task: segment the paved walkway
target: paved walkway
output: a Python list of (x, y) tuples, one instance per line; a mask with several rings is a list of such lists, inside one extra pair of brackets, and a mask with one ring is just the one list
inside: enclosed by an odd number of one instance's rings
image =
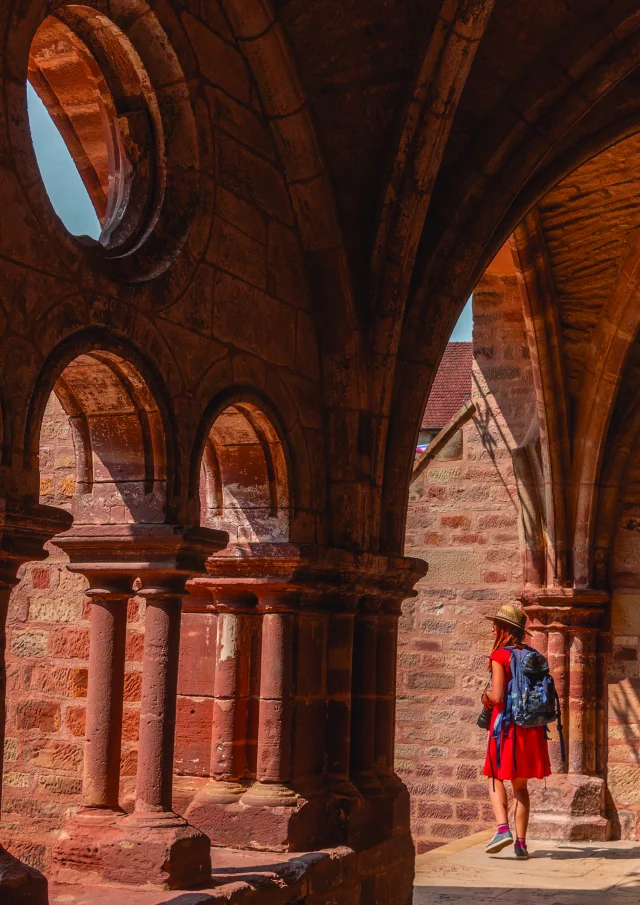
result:
[(526, 862), (516, 861), (511, 847), (494, 856), (487, 856), (483, 849), (493, 832), (482, 832), (417, 857), (414, 905), (640, 905), (640, 842), (579, 843), (533, 842), (529, 843), (530, 859)]

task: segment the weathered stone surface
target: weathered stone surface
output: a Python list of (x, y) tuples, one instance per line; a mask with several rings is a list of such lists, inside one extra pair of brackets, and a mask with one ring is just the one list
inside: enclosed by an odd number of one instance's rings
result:
[(633, 764), (614, 764), (609, 766), (607, 773), (607, 786), (614, 800), (621, 808), (640, 805), (640, 766)]
[[(172, 767), (218, 782), (248, 801), (223, 803), (228, 843), (290, 848), (349, 841), (364, 847), (334, 883), (336, 904), (408, 902), (411, 852), (376, 852), (372, 837), (392, 845), (407, 821), (405, 795), (393, 772), (394, 708), (398, 704), (396, 764), (412, 785), (414, 831), (420, 848), (458, 837), (490, 820), (481, 766), (485, 740), (474, 725), (488, 644), (486, 616), (520, 589), (615, 590), (593, 646), (574, 631), (569, 689), (570, 766), (579, 776), (612, 773), (611, 804), (622, 833), (635, 834), (640, 814), (620, 776), (637, 762), (639, 669), (637, 391), (639, 385), (637, 137), (631, 134), (638, 50), (638, 12), (622, 0), (596, 4), (395, 3), (214, 0), (60, 4), (45, 21), (29, 1), (0, 8), (3, 67), (0, 108), (0, 254), (3, 278), (0, 317), (0, 501), (41, 501), (73, 515), (76, 527), (209, 525), (229, 531), (242, 572), (258, 544), (272, 545), (266, 562), (290, 543), (316, 551), (272, 596), (274, 575), (254, 574), (239, 635), (214, 627), (224, 609), (220, 588), (185, 619), (178, 710), (177, 756), (172, 758), (178, 624), (150, 639), (152, 612), (141, 600), (124, 603), (117, 652), (107, 630), (89, 651), (89, 622), (97, 601), (54, 544), (40, 564), (47, 533), (33, 523), (19, 539), (3, 534), (0, 551), (3, 594), (20, 578), (8, 607), (5, 813), (16, 816), (15, 849), (48, 866), (52, 839), (78, 800), (83, 734), (90, 764), (106, 719), (115, 798), (133, 807), (134, 785), (168, 809)], [(475, 310), (474, 415), (412, 485), (410, 470), (427, 393), (448, 332), (472, 290)], [(24, 102), (28, 77), (65, 139), (103, 227), (100, 243), (71, 237), (54, 215), (34, 159)], [(395, 607), (404, 542), (433, 566), (404, 613), (396, 690)], [(135, 574), (114, 575), (127, 550), (109, 555), (92, 591), (133, 595)], [(575, 797), (564, 802), (585, 825), (601, 820)], [(114, 678), (93, 695), (98, 662), (115, 664)], [(272, 646), (271, 623), (285, 625), (287, 643)], [(331, 899), (313, 884), (303, 894), (315, 905)], [(212, 636), (193, 640), (198, 620)]]

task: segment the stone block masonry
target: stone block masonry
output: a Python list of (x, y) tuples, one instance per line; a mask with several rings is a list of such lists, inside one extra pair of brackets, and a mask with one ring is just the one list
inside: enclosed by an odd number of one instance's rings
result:
[(407, 555), (424, 557), (430, 570), (418, 585), (418, 598), (405, 602), (399, 635), (396, 767), (411, 793), (412, 829), (418, 852), (422, 852), (487, 827), (493, 820), (483, 770), (487, 733), (476, 726), (481, 693), (487, 681), (487, 654), (491, 645), (490, 623), (482, 617), (492, 615), (502, 602), (511, 601), (523, 585), (517, 493), (511, 454), (525, 436), (536, 409), (520, 296), (515, 276), (501, 276), (488, 273), (473, 294), (473, 329), (474, 359), (471, 394), (477, 413), (462, 429), (462, 448), (458, 459), (444, 461), (437, 456), (411, 485), (405, 547)]

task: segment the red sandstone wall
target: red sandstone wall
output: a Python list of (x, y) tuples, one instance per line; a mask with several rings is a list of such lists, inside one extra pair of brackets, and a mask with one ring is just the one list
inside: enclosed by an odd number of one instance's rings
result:
[[(190, 395), (191, 403), (180, 402), (182, 440), (187, 448), (203, 412), (213, 395), (230, 383), (245, 381), (263, 389), (283, 411), (294, 447), (309, 444), (309, 470), (300, 481), (314, 482), (323, 469), (322, 415), (317, 402), (319, 367), (302, 254), (291, 199), (269, 125), (263, 117), (251, 75), (215, 2), (210, 2), (199, 20), (185, 11), (183, 17), (192, 51), (203, 72), (197, 107), (207, 171), (215, 174), (215, 196), (202, 201), (215, 207), (209, 235), (197, 233), (207, 225), (198, 221), (191, 234), (206, 251), (187, 288), (165, 302), (152, 330), (145, 320), (140, 339), (129, 320), (121, 325), (142, 348), (153, 349), (154, 362)], [(11, 600), (7, 640), (8, 712), (1, 840), (17, 855), (40, 869), (47, 869), (53, 844), (71, 809), (80, 802), (89, 627), (84, 581), (65, 570), (63, 555), (54, 549), (45, 563), (27, 565)], [(68, 423), (55, 399), (48, 408), (41, 439), (41, 501), (69, 509), (74, 487), (75, 459)], [(130, 600), (123, 752), (123, 804), (132, 792), (136, 766), (137, 711), (140, 689), (144, 608), (141, 601)], [(177, 765), (194, 771), (209, 746), (210, 722), (195, 720), (207, 702), (200, 696), (179, 699)], [(18, 242), (42, 255), (32, 281), (42, 285), (42, 270), (59, 273), (59, 264), (48, 258), (50, 243), (23, 237)], [(315, 516), (305, 509), (309, 495), (305, 483), (298, 512), (298, 538), (317, 539)], [(32, 357), (37, 361), (50, 350), (45, 342)], [(20, 275), (21, 293), (37, 292), (35, 286), (24, 287), (25, 275)], [(92, 311), (92, 327), (100, 322), (98, 306)], [(52, 336), (62, 336), (67, 329), (51, 326)], [(119, 322), (109, 308), (108, 323), (111, 328)], [(204, 21), (223, 32), (219, 37)], [(181, 676), (181, 688), (192, 688)]]
[(488, 275), (473, 296), (475, 362), (473, 370), (472, 399), (478, 411), (464, 428), (461, 458), (452, 460), (436, 459), (411, 486), (405, 552), (429, 561), (429, 574), (420, 583), (418, 597), (404, 604), (399, 647), (396, 767), (411, 792), (413, 833), (420, 852), (484, 828), (493, 818), (482, 773), (487, 734), (475, 726), (481, 691), (486, 681), (486, 655), (490, 646), (490, 624), (481, 617), (492, 614), (522, 586), (516, 491), (510, 451), (524, 439), (534, 413), (533, 385), (516, 278)]
[(640, 502), (640, 454), (636, 455), (624, 487), (623, 505), (614, 548), (612, 609), (611, 614), (612, 650), (608, 673), (608, 769), (607, 778), (614, 826), (623, 838), (640, 840)]
[[(3, 799), (3, 841), (10, 841), (13, 852), (41, 870), (48, 867), (52, 847), (70, 808), (80, 803), (89, 640), (88, 599), (84, 596), (85, 580), (65, 568), (66, 557), (52, 544), (47, 561), (25, 565), (20, 583), (11, 596), (7, 630), (8, 702)], [(75, 456), (67, 417), (54, 395), (48, 404), (41, 434), (41, 501), (70, 510), (75, 483)], [(142, 608), (135, 598), (129, 604), (123, 747), (123, 793), (132, 793), (135, 773), (142, 649)]]

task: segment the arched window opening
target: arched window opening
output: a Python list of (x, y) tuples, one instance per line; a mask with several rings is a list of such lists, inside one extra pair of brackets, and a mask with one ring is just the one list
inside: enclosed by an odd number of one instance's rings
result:
[(216, 418), (206, 441), (201, 468), (201, 520), (204, 525), (228, 531), (232, 542), (287, 542), (289, 538), (289, 495), (286, 462), (282, 445), (270, 421), (256, 406), (243, 402), (231, 405)]
[(122, 358), (112, 353), (98, 351), (78, 356), (64, 370), (56, 382), (46, 410), (41, 433), (40, 456), (42, 501), (70, 508), (77, 522), (96, 523), (163, 522), (166, 491), (166, 461), (164, 433), (160, 412), (146, 384), (135, 369)]
[(47, 109), (30, 83), (27, 87), (27, 103), (32, 141), (41, 175), (51, 203), (68, 231), (75, 236), (85, 235), (97, 240), (102, 230), (102, 226), (91, 199), (70, 152)]
[[(115, 24), (91, 8), (73, 4), (62, 8), (44, 20), (35, 35), (30, 49), (28, 107), (33, 143), (41, 173), (51, 202), (67, 229), (74, 235), (88, 235), (107, 247), (136, 246), (148, 224), (153, 199), (162, 188), (163, 181), (155, 171), (157, 102), (141, 60), (129, 40)], [(93, 218), (87, 201), (87, 194), (94, 212)]]

